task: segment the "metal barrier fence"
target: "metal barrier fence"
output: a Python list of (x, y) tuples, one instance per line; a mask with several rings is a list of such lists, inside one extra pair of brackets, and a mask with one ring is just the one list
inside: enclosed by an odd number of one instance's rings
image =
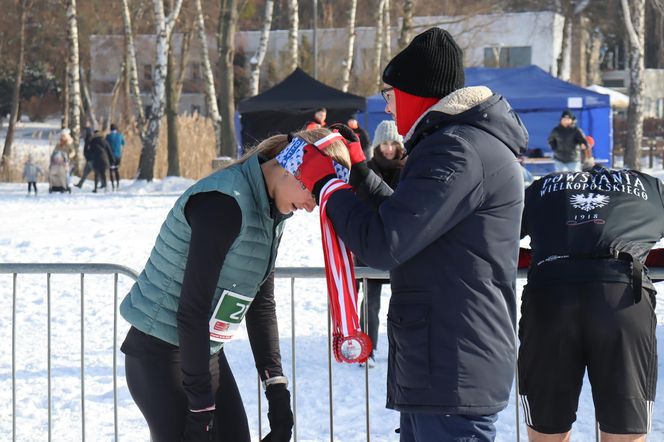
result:
[[(81, 424), (83, 441), (85, 441), (85, 383), (84, 348), (85, 329), (84, 325), (85, 285), (85, 275), (113, 275), (114, 298), (113, 333), (113, 360), (112, 364), (113, 376), (114, 433), (116, 442), (118, 439), (117, 374), (117, 358), (118, 280), (120, 274), (136, 280), (138, 273), (128, 267), (112, 264), (95, 264), (59, 263), (48, 264), (32, 263), (0, 263), (0, 274), (12, 274), (12, 391), (12, 441), (16, 436), (16, 358), (15, 354), (16, 320), (16, 291), (18, 274), (45, 274), (47, 286), (47, 331), (48, 441), (51, 441), (52, 420), (51, 385), (51, 274), (80, 274), (80, 303), (81, 377), (80, 381), (81, 397)], [(287, 267), (275, 269), (275, 278), (290, 278), (291, 296), (291, 319), (292, 377), (291, 381), (292, 403), (294, 419), (293, 438), (297, 442), (297, 396), (295, 314), (295, 279), (321, 279), (325, 277), (324, 268), (308, 268)], [(334, 441), (334, 423), (333, 408), (331, 323), (328, 304), (328, 371), (330, 440)], [(367, 441), (370, 441), (370, 433), (369, 366), (365, 363), (365, 421)], [(357, 279), (363, 279), (364, 288), (368, 279), (380, 279), (388, 277), (388, 273), (368, 268), (357, 268), (355, 272)], [(519, 423), (520, 419), (518, 397), (518, 380), (515, 373), (516, 416), (515, 421), (517, 442), (521, 440)], [(258, 380), (258, 416), (259, 440), (261, 437), (262, 420), (261, 405), (262, 399), (260, 378)], [(649, 269), (652, 280), (664, 280), (664, 268)], [(519, 271), (518, 279), (525, 279), (526, 271)], [(600, 440), (596, 424), (596, 441)], [(365, 303), (365, 319), (366, 313), (367, 303)]]

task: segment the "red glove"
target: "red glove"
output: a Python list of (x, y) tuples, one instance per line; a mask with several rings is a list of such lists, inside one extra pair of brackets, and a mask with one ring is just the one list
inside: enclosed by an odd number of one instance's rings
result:
[[(317, 196), (313, 189), (317, 188), (316, 184), (324, 180), (325, 182), (337, 176), (332, 158), (322, 153), (315, 147), (311, 145), (304, 146), (303, 162), (297, 170), (296, 177), (306, 188)], [(319, 191), (323, 186), (318, 186)]]
[(351, 162), (351, 166), (366, 160), (359, 138), (352, 129), (347, 126), (340, 123), (337, 123), (330, 126), (330, 129), (339, 133), (343, 136), (346, 141), (346, 145), (349, 151)]

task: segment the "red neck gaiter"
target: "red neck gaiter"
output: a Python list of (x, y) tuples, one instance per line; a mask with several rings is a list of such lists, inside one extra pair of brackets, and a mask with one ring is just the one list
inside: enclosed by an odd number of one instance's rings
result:
[(394, 89), (396, 104), (396, 121), (398, 133), (403, 136), (406, 135), (413, 125), (422, 114), (441, 99), (440, 98), (422, 97), (413, 95), (395, 88)]

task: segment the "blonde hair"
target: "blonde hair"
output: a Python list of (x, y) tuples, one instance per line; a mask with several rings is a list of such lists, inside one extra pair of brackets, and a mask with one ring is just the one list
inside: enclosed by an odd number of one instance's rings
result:
[[(251, 157), (255, 155), (260, 155), (269, 159), (273, 159), (289, 144), (287, 135), (281, 134), (269, 137), (252, 148), (239, 159), (227, 166), (228, 167), (234, 164), (244, 163)], [(323, 152), (338, 163), (350, 169), (351, 165), (350, 155), (346, 146), (342, 141), (337, 140), (325, 148)], [(323, 128), (319, 128), (311, 130), (298, 132), (293, 134), (294, 137), (298, 137), (309, 143), (313, 143), (332, 133), (329, 129)]]

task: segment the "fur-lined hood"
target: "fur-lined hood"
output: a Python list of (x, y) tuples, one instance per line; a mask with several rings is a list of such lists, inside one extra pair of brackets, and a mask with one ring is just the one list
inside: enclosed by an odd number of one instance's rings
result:
[(528, 143), (528, 132), (516, 113), (502, 96), (495, 94), (488, 88), (484, 86), (476, 86), (474, 87), (467, 87), (457, 90), (443, 98), (427, 110), (413, 125), (404, 138), (406, 148), (409, 153), (417, 141), (419, 134), (434, 125), (438, 127), (457, 124), (468, 124), (488, 132), (506, 145), (517, 155), (526, 150)]

